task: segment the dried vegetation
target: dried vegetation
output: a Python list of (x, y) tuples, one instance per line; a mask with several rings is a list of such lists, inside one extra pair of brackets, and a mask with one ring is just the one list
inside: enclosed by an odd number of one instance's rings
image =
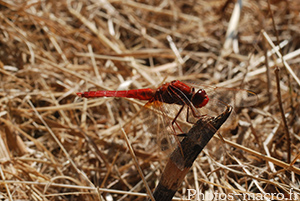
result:
[[(239, 126), (220, 130), (226, 143), (215, 137), (200, 155), (175, 197), (187, 197), (187, 189), (197, 189), (208, 194), (217, 193), (283, 193), (287, 198), (291, 188), (299, 194), (300, 108), (299, 104), (300, 46), (300, 4), (296, 1), (272, 0), (269, 8), (268, 1), (244, 1), (242, 11), (235, 10), (235, 2), (231, 1), (110, 1), (89, 1), (77, 0), (49, 1), (45, 0), (19, 1), (0, 0), (0, 156), (1, 198), (11, 200), (93, 200), (142, 199), (146, 191), (133, 159), (126, 145), (121, 126), (127, 124), (124, 131), (133, 147), (139, 164), (151, 189), (155, 188), (164, 166), (163, 154), (158, 150), (154, 135), (146, 131), (144, 124), (148, 120), (143, 116), (134, 117), (144, 103), (140, 101), (108, 98), (84, 100), (77, 97), (76, 92), (89, 90), (128, 89), (151, 87), (156, 88), (165, 80), (190, 80), (212, 85), (253, 90), (259, 97), (257, 104), (251, 107), (235, 109), (235, 118), (239, 120)], [(282, 104), (278, 101), (276, 75), (274, 69), (280, 68), (279, 79)], [(276, 47), (280, 42), (281, 48)]]

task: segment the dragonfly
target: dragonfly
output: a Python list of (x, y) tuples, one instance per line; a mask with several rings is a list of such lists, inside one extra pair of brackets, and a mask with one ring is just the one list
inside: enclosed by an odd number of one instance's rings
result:
[[(207, 86), (203, 85), (181, 82), (183, 81), (175, 80), (170, 82), (166, 82), (156, 89), (148, 88), (127, 90), (113, 91), (104, 90), (100, 91), (94, 91), (78, 92), (77, 95), (84, 98), (109, 97), (116, 97), (131, 98), (140, 100), (149, 101), (144, 105), (147, 108), (154, 106), (154, 108), (162, 112), (163, 116), (162, 118), (165, 124), (170, 125), (168, 121), (166, 124), (167, 109), (162, 109), (168, 105), (177, 109), (173, 109), (175, 116), (171, 122), (171, 129), (176, 141), (178, 142), (177, 136), (185, 136), (183, 131), (177, 121), (177, 120), (186, 107), (186, 122), (194, 124), (190, 117), (196, 118), (196, 120), (208, 114), (199, 111), (206, 107), (211, 100), (217, 100), (217, 102), (222, 104), (224, 107), (229, 105), (228, 102), (230, 102), (234, 99), (234, 104), (241, 107), (254, 105), (257, 100), (257, 95), (249, 90)], [(213, 109), (220, 107), (213, 102), (209, 107)], [(219, 114), (222, 110), (220, 109), (214, 113), (214, 115)], [(177, 108), (173, 106), (177, 104)], [(174, 124), (175, 124), (178, 129), (175, 128)]]
[(208, 95), (204, 89), (200, 89), (196, 91), (194, 87), (189, 86), (186, 84), (178, 80), (173, 80), (175, 81), (165, 83), (155, 90), (150, 88), (118, 91), (95, 91), (81, 92), (77, 93), (78, 96), (86, 98), (105, 97), (121, 97), (132, 98), (140, 100), (146, 100), (148, 101), (145, 106), (148, 107), (152, 105), (160, 106), (162, 103), (171, 104), (175, 104), (181, 106), (171, 123), (174, 132), (175, 132), (174, 123), (179, 128), (182, 133), (182, 130), (176, 121), (179, 116), (185, 107), (187, 106), (187, 110), (186, 121), (190, 123), (189, 118), (189, 111), (191, 110), (192, 114), (195, 118), (199, 118), (201, 115), (197, 110), (197, 108), (202, 108), (208, 103), (209, 99)]
[[(101, 90), (103, 91), (89, 91), (76, 93), (79, 97), (86, 98), (109, 97), (117, 97), (139, 99), (137, 100), (148, 101), (144, 106), (146, 108), (151, 108), (156, 111), (160, 111), (158, 117), (161, 119), (157, 121), (152, 118), (146, 118), (152, 121), (148, 126), (148, 130), (155, 129), (162, 129), (162, 131), (169, 130), (168, 132), (158, 132), (157, 141), (162, 152), (163, 151), (172, 151), (177, 143), (180, 149), (183, 157), (183, 152), (178, 137), (185, 137), (186, 135), (182, 128), (187, 125), (182, 123), (184, 120), (181, 115), (186, 107), (186, 122), (194, 124), (200, 117), (208, 115), (210, 110), (214, 110), (212, 115), (219, 115), (229, 104), (233, 102), (234, 106), (242, 107), (254, 105), (257, 101), (257, 95), (253, 92), (243, 89), (237, 89), (218, 87), (214, 87), (183, 82), (178, 80), (175, 80), (170, 82), (166, 82), (156, 89), (148, 88), (127, 90), (115, 91)], [(206, 125), (212, 129), (215, 129), (212, 125)], [(211, 108), (203, 112), (202, 112), (208, 106)], [(220, 107), (217, 103), (221, 103), (224, 107)], [(157, 125), (153, 126), (153, 122), (157, 122)], [(173, 114), (171, 118), (168, 114)], [(180, 124), (176, 121), (180, 119)], [(166, 135), (171, 133), (173, 135)]]

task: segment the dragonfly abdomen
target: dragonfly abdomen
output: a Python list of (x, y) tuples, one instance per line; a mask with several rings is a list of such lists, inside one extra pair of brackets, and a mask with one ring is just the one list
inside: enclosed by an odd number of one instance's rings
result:
[(154, 97), (155, 91), (155, 90), (148, 88), (146, 89), (127, 90), (121, 91), (90, 91), (81, 93), (77, 93), (79, 96), (87, 98), (100, 97), (120, 97), (133, 98), (141, 100), (149, 100)]

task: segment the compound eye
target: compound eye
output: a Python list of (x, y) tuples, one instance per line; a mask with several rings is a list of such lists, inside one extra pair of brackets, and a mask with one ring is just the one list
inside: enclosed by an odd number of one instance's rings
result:
[(194, 95), (192, 98), (192, 102), (193, 104), (196, 108), (200, 108), (204, 106), (208, 103), (209, 99), (207, 93), (206, 94), (205, 90), (201, 89), (199, 89)]

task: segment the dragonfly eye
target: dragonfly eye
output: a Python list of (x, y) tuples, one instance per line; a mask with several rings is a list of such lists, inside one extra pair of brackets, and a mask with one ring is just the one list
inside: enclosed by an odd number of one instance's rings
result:
[(208, 103), (209, 99), (207, 93), (206, 94), (205, 90), (201, 89), (199, 89), (193, 96), (191, 100), (193, 104), (196, 108), (200, 108), (204, 106)]

